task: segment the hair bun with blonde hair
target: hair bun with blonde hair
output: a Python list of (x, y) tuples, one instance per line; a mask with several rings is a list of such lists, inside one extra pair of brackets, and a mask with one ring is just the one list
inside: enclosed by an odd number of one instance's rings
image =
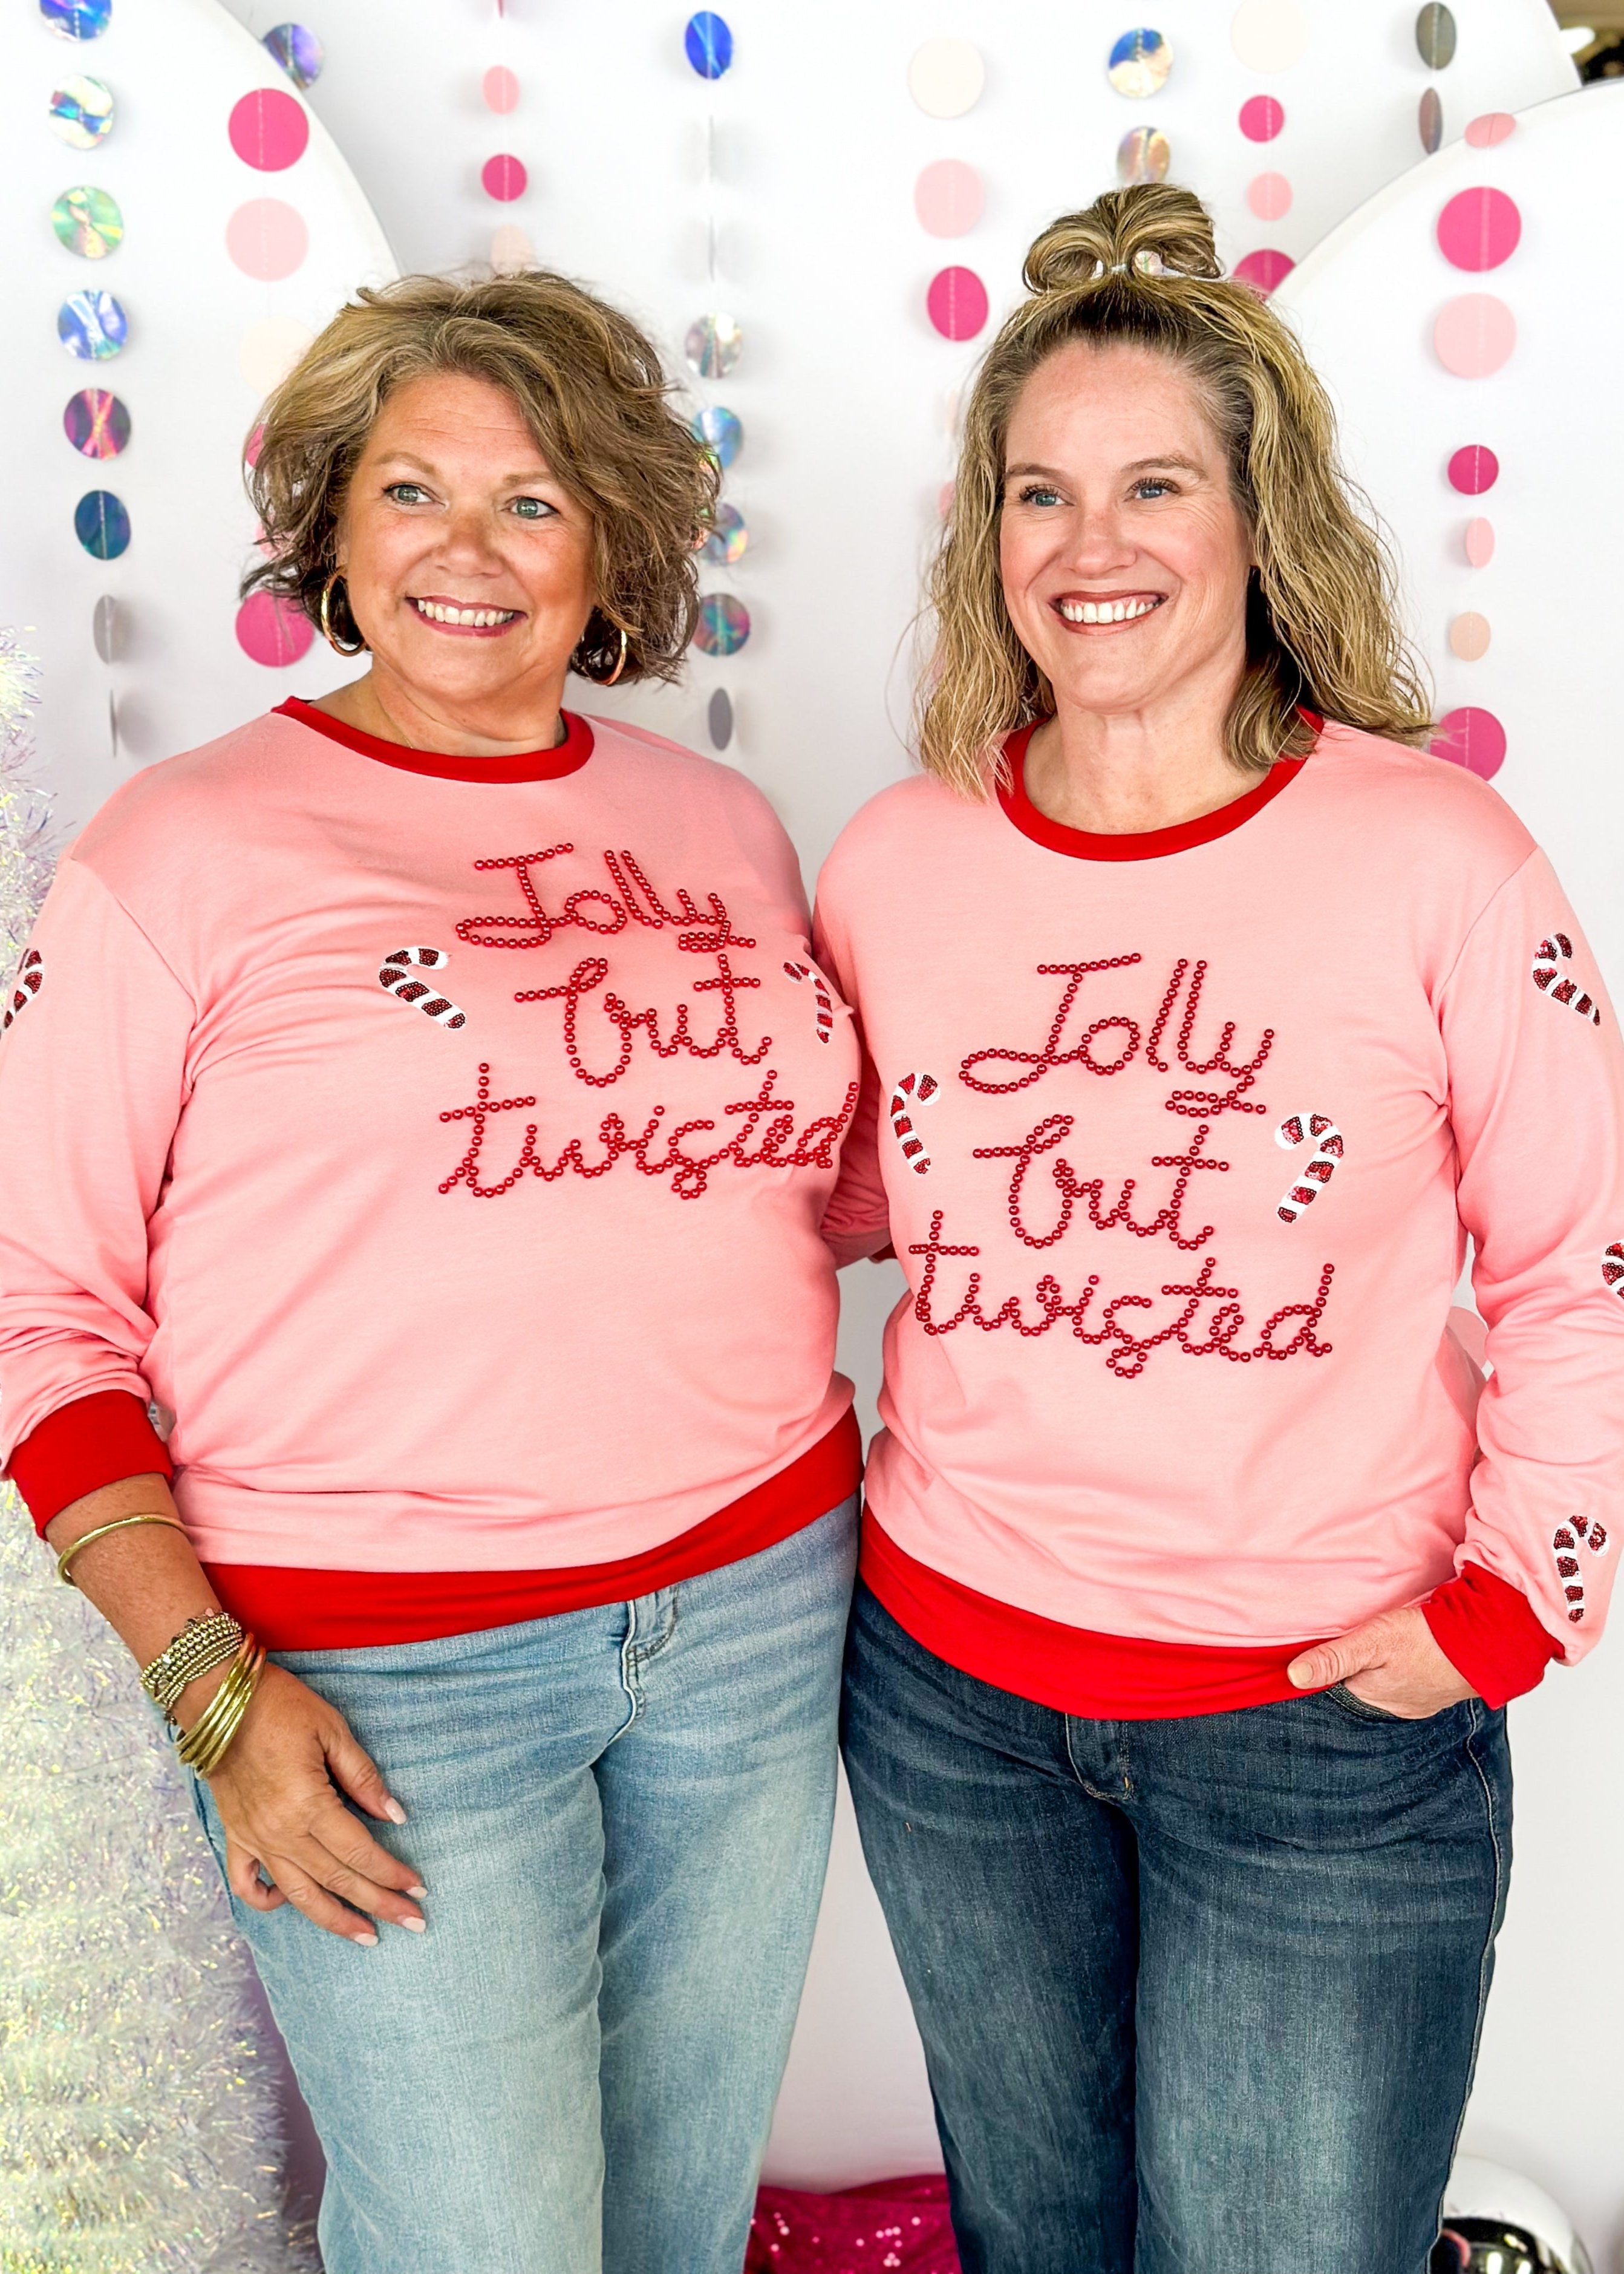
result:
[(1166, 274), (1211, 280), (1222, 277), (1211, 218), (1199, 200), (1189, 190), (1162, 184), (1140, 184), (1103, 193), (1085, 211), (1059, 217), (1032, 245), (1022, 272), (1027, 289), (1034, 294), (1071, 291), (1115, 275), (1146, 276)]

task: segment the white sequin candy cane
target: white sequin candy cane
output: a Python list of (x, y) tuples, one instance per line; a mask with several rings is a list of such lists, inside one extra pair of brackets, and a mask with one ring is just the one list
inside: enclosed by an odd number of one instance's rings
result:
[(19, 968), (11, 1000), (0, 1021), (0, 1033), (10, 1028), (14, 1019), (39, 993), (43, 983), (42, 958), (39, 951), (30, 948), (23, 957)]
[(1584, 1590), (1580, 1576), (1581, 1565), (1578, 1553), (1581, 1543), (1597, 1555), (1605, 1552), (1608, 1543), (1607, 1529), (1598, 1523), (1576, 1514), (1557, 1527), (1553, 1536), (1553, 1548), (1558, 1577), (1561, 1583), (1570, 1623), (1581, 1623), (1584, 1616)]
[(826, 1046), (831, 1039), (834, 1020), (832, 1000), (828, 988), (820, 973), (803, 963), (786, 960), (782, 968), (790, 978), (800, 983), (810, 982), (814, 993), (816, 1035), (819, 1042)]
[(1568, 1005), (1598, 1027), (1600, 1023), (1600, 1012), (1589, 994), (1581, 990), (1573, 976), (1560, 974), (1560, 962), (1572, 960), (1574, 952), (1570, 939), (1562, 932), (1554, 932), (1540, 941), (1532, 959), (1531, 972), (1532, 982), (1549, 999)]
[(929, 1103), (940, 1088), (936, 1078), (929, 1073), (908, 1073), (902, 1077), (892, 1092), (890, 1105), (890, 1119), (905, 1156), (917, 1174), (928, 1174), (931, 1165), (930, 1157), (914, 1128), (909, 1108)]
[(1330, 1179), (1337, 1162), (1343, 1157), (1344, 1147), (1342, 1133), (1326, 1114), (1298, 1112), (1288, 1116), (1275, 1130), (1275, 1142), (1289, 1151), (1311, 1140), (1315, 1144), (1315, 1152), (1278, 1206), (1277, 1214), (1283, 1222), (1295, 1223), (1304, 1209), (1310, 1205)]
[(454, 1003), (415, 975), (417, 969), (440, 969), (450, 960), (447, 953), (432, 947), (414, 946), (395, 951), (385, 957), (379, 975), (380, 983), (400, 1001), (418, 1006), (425, 1014), (447, 1029), (459, 1029), (466, 1024), (466, 1014)]

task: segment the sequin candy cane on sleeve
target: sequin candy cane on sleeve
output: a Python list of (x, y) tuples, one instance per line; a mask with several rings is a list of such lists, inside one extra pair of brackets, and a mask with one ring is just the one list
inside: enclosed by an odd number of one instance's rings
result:
[(29, 949), (23, 957), (18, 971), (11, 999), (0, 1021), (0, 1033), (10, 1028), (14, 1019), (39, 993), (43, 983), (42, 957), (38, 950)]
[(428, 1016), (447, 1029), (457, 1029), (466, 1025), (466, 1014), (454, 1003), (414, 975), (417, 969), (440, 969), (450, 960), (447, 953), (432, 947), (416, 946), (395, 951), (385, 957), (379, 975), (380, 984), (401, 1002), (417, 1005)]
[(1568, 1005), (1599, 1028), (1600, 1012), (1589, 994), (1581, 990), (1576, 981), (1570, 975), (1560, 975), (1560, 962), (1572, 960), (1574, 951), (1570, 939), (1559, 930), (1541, 940), (1533, 956), (1530, 975), (1537, 988), (1547, 994), (1548, 999)]
[(816, 1036), (819, 1043), (827, 1045), (831, 1040), (834, 1021), (832, 999), (826, 983), (818, 971), (804, 963), (786, 960), (782, 968), (791, 979), (800, 983), (810, 982), (814, 994)]
[(892, 1092), (890, 1103), (890, 1119), (904, 1156), (917, 1174), (928, 1174), (931, 1165), (930, 1157), (914, 1126), (909, 1108), (929, 1103), (940, 1088), (936, 1078), (929, 1073), (908, 1073), (902, 1077)]
[(1569, 1623), (1578, 1624), (1584, 1619), (1584, 1591), (1580, 1574), (1579, 1545), (1599, 1555), (1606, 1551), (1609, 1534), (1603, 1525), (1576, 1514), (1557, 1527), (1553, 1537), (1553, 1548), (1558, 1577), (1562, 1584)]
[(1327, 1116), (1320, 1113), (1298, 1112), (1288, 1116), (1275, 1130), (1275, 1142), (1287, 1151), (1312, 1140), (1317, 1148), (1278, 1207), (1277, 1214), (1283, 1222), (1293, 1223), (1330, 1180), (1337, 1162), (1344, 1156), (1343, 1136)]

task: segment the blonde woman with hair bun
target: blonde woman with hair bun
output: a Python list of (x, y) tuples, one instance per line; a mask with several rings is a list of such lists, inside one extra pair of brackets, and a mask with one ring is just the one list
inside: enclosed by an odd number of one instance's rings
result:
[[(1475, 2058), (1510, 1862), (1506, 1702), (1592, 1647), (1605, 1612), (1624, 1426), (1624, 1312), (1610, 1285), (1624, 1211), (1624, 1058), (1591, 955), (1546, 860), (1492, 788), (1426, 752), (1428, 700), (1399, 622), (1390, 558), (1341, 471), (1328, 401), (1282, 317), (1220, 268), (1204, 208), (1184, 190), (1116, 191), (1044, 231), (972, 390), (951, 518), (930, 583), (932, 645), (918, 702), (921, 775), (881, 794), (843, 832), (820, 880), (817, 939), (866, 1041), (865, 1093), (823, 1230), (845, 1261), (895, 1248), (909, 1285), (891, 1321), (846, 1675), (844, 1745), (863, 1841), (924, 2037), (963, 2265), (978, 2274), (1425, 2274)], [(1469, 1241), (1478, 1319), (1451, 1307)]]

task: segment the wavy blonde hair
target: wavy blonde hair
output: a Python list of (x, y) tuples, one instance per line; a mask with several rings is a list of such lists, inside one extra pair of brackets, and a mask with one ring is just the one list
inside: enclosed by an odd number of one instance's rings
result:
[[(337, 529), (350, 481), (385, 398), (405, 382), (440, 372), (483, 379), (513, 396), (551, 471), (590, 515), (597, 605), (570, 662), (584, 677), (603, 679), (616, 666), (626, 632), (625, 680), (676, 677), (697, 615), (696, 550), (710, 524), (720, 478), (716, 464), (672, 406), (658, 350), (630, 320), (581, 287), (553, 273), (536, 269), (471, 282), (420, 275), (360, 292), (327, 327), (269, 398), (249, 484), (270, 555), (244, 578), (243, 593), (262, 587), (289, 600), (318, 623), (322, 593), (335, 568)], [(333, 592), (328, 618), (341, 638), (358, 634), (341, 587)]]
[(998, 558), (1008, 430), (1023, 385), (1045, 358), (1072, 342), (1141, 346), (1180, 364), (1194, 379), (1228, 455), (1233, 493), (1248, 525), (1256, 564), (1247, 601), (1247, 666), (1227, 720), (1227, 749), (1237, 767), (1261, 772), (1281, 757), (1304, 755), (1314, 740), (1297, 707), (1405, 742), (1423, 742), (1432, 721), (1423, 674), (1398, 623), (1395, 571), (1387, 548), (1340, 466), (1331, 403), (1289, 328), (1251, 288), (1222, 276), (1208, 213), (1189, 191), (1147, 184), (1102, 194), (1086, 211), (1058, 218), (1031, 246), (1023, 274), (1030, 296), (1004, 323), (981, 365), (968, 405), (953, 506), (928, 585), (935, 641), (921, 684), (916, 718), (924, 767), (969, 795), (987, 795), (1009, 730), (1054, 712), (1053, 688), (1019, 641), (1005, 605)]

